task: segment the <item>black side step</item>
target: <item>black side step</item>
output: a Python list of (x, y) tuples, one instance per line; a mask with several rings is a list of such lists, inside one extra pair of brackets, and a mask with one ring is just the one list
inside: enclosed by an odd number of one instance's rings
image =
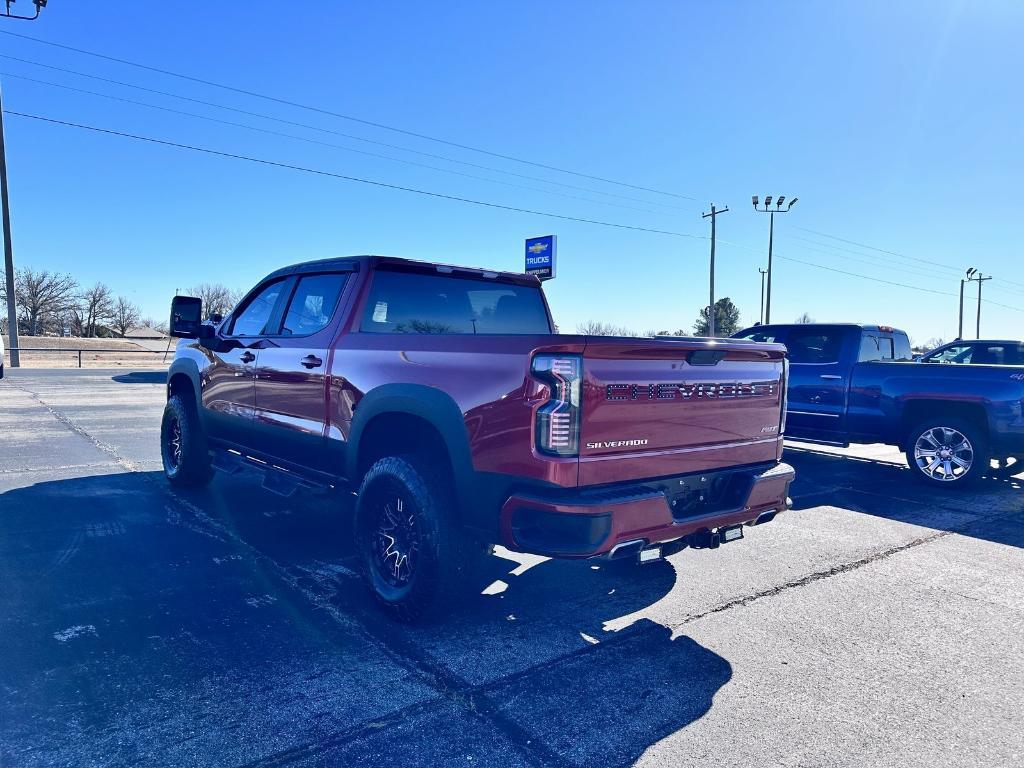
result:
[(320, 489), (328, 486), (313, 482), (285, 469), (231, 450), (214, 450), (212, 464), (215, 469), (229, 475), (237, 474), (245, 468), (255, 469), (262, 474), (262, 487), (268, 491), (284, 497), (290, 497), (299, 489)]

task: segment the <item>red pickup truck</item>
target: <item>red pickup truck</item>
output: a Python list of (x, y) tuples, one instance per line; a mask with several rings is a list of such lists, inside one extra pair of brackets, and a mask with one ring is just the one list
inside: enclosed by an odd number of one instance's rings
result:
[(232, 472), (244, 463), (262, 470), (267, 489), (287, 494), (304, 485), (357, 489), (354, 536), (367, 580), (380, 603), (397, 618), (410, 621), (435, 610), (458, 589), (474, 585), (471, 572), (496, 542), (510, 549), (563, 558), (630, 558), (644, 563), (690, 547), (711, 547), (743, 537), (744, 525), (762, 524), (786, 508), (793, 470), (781, 462), (787, 372), (783, 346), (736, 340), (609, 338), (557, 334), (539, 281), (531, 276), (367, 256), (302, 263), (279, 270), (262, 280), (227, 317), (203, 321), (200, 299), (176, 296), (171, 310), (172, 335), (194, 340), (180, 343), (169, 372), (161, 439), (164, 473), (175, 485), (205, 485), (217, 468)]

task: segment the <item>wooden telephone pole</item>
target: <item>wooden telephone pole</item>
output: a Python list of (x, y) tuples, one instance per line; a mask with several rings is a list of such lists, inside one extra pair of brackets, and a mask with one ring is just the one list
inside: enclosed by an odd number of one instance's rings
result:
[(710, 294), (709, 313), (708, 336), (713, 338), (716, 334), (715, 286), (715, 257), (716, 235), (716, 216), (729, 211), (728, 207), (717, 209), (712, 203), (710, 213), (702, 213), (702, 218), (711, 218), (711, 241), (710, 264)]

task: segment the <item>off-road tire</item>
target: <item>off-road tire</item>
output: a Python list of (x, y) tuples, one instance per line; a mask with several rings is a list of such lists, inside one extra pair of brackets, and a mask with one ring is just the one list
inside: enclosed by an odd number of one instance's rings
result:
[[(393, 456), (380, 459), (370, 467), (362, 481), (357, 498), (355, 515), (356, 539), (362, 573), (376, 600), (389, 616), (399, 621), (409, 623), (439, 618), (481, 589), (480, 574), (487, 553), (485, 547), (467, 536), (458, 519), (453, 484), (442, 467), (420, 456)], [(407, 527), (397, 532), (392, 524), (398, 517)]]
[(213, 472), (206, 437), (194, 404), (179, 395), (172, 395), (168, 400), (164, 410), (161, 426), (161, 456), (165, 475), (172, 484), (183, 487), (201, 487), (210, 482)]
[[(934, 488), (954, 489), (968, 487), (988, 473), (991, 455), (987, 436), (982, 428), (970, 421), (962, 419), (937, 417), (921, 422), (910, 431), (907, 438), (905, 454), (913, 476), (922, 483)], [(930, 450), (935, 446), (942, 448), (955, 448), (962, 445), (961, 437), (965, 439), (970, 448), (952, 452), (959, 461), (969, 461), (969, 466), (965, 469), (956, 464), (954, 459), (949, 460), (948, 467), (953, 467), (953, 474), (948, 476), (944, 467), (937, 467), (929, 473), (927, 457), (918, 457), (918, 448)]]

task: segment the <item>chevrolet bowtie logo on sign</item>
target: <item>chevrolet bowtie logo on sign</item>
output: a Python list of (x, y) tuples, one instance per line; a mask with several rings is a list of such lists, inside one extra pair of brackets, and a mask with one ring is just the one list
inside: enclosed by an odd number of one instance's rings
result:
[(557, 240), (555, 235), (542, 236), (525, 240), (525, 272), (536, 276), (542, 280), (547, 280), (555, 277), (556, 267), (556, 260)]

